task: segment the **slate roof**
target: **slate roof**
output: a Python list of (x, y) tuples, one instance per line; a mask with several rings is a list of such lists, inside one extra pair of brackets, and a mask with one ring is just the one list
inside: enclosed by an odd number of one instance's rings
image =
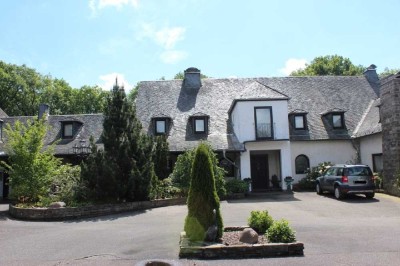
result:
[[(73, 153), (72, 149), (74, 145), (80, 145), (80, 140), (85, 140), (86, 144), (89, 144), (89, 140), (90, 136), (93, 136), (96, 144), (101, 147), (102, 145), (100, 139), (103, 128), (103, 114), (84, 114), (80, 115), (49, 115), (48, 120), (51, 129), (47, 133), (45, 140), (45, 145), (47, 145), (59, 141), (55, 146), (55, 155), (61, 156), (72, 155)], [(77, 122), (78, 127), (76, 133), (72, 139), (61, 139), (61, 130), (63, 121), (66, 122)], [(13, 125), (17, 120), (25, 124), (28, 120), (32, 120), (37, 117), (31, 116), (18, 116), (14, 117), (2, 118), (4, 125), (9, 124)], [(2, 141), (0, 141), (0, 154), (5, 152), (4, 146), (7, 141), (7, 137), (4, 131)]]
[[(228, 113), (235, 101), (247, 99), (288, 99), (288, 113), (296, 113), (299, 109), (303, 113), (307, 113), (308, 130), (299, 135), (293, 134), (293, 128), (290, 129), (291, 135), (291, 140), (316, 140), (339, 139), (350, 139), (366, 112), (371, 101), (376, 99), (377, 97), (372, 87), (364, 76), (318, 76), (314, 77), (293, 77), (257, 78), (202, 79), (202, 87), (197, 91), (189, 91), (182, 88), (182, 80), (156, 81), (146, 81), (140, 83), (136, 104), (138, 117), (141, 121), (144, 129), (150, 134), (153, 130), (151, 120), (159, 114), (172, 118), (172, 123), (168, 138), (171, 151), (182, 151), (196, 146), (200, 139), (205, 139), (211, 143), (215, 149), (239, 150), (243, 149), (243, 145), (239, 143), (230, 126)], [(209, 115), (209, 136), (197, 136), (191, 133), (189, 117), (197, 113), (203, 113)], [(333, 130), (326, 121), (322, 114), (338, 108), (345, 113), (345, 122), (346, 128), (342, 130)]]
[(377, 100), (371, 100), (371, 101), (367, 109), (358, 126), (354, 132), (352, 137), (361, 137), (378, 133), (382, 132), (382, 127), (380, 122), (379, 107), (380, 103), (380, 99), (375, 99)]
[(0, 118), (7, 117), (9, 116), (0, 108)]

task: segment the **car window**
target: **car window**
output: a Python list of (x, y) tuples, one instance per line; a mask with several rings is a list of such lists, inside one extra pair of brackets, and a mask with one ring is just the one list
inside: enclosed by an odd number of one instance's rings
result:
[(355, 167), (347, 168), (346, 171), (348, 176), (371, 176), (372, 174), (372, 172), (370, 168), (369, 167), (365, 167), (359, 166), (360, 167)]
[(336, 175), (339, 176), (343, 176), (343, 168), (338, 168), (337, 171)]
[(326, 170), (328, 171), (325, 172), (325, 176), (330, 176), (335, 175), (336, 171), (336, 168), (332, 167)]

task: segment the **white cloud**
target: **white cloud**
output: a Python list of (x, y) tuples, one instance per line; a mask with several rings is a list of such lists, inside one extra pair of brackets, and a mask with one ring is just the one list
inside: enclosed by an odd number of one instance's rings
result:
[(186, 31), (187, 30), (183, 27), (164, 27), (163, 29), (157, 30), (153, 25), (149, 24), (143, 24), (142, 27), (142, 31), (140, 35), (140, 37), (146, 37), (151, 39), (157, 43), (159, 45), (165, 49), (173, 49), (178, 41), (180, 41), (184, 39), (184, 35)]
[(166, 49), (173, 49), (175, 45), (178, 41), (183, 40), (186, 29), (182, 27), (176, 27), (172, 28), (165, 28), (157, 32), (156, 33), (156, 41)]
[(133, 87), (125, 78), (123, 74), (118, 73), (114, 72), (115, 73), (106, 74), (99, 77), (99, 78), (103, 83), (98, 85), (101, 87), (105, 90), (112, 90), (112, 89), (115, 84), (117, 78), (118, 81), (118, 85), (120, 86), (124, 86), (125, 92), (128, 93)]
[(186, 51), (176, 50), (175, 47), (178, 42), (184, 40), (184, 36), (186, 32), (186, 28), (182, 27), (165, 27), (161, 29), (157, 29), (154, 25), (150, 24), (141, 24), (141, 31), (138, 35), (138, 39), (148, 38), (153, 41), (159, 46), (163, 49), (160, 58), (163, 63), (170, 64), (174, 64), (178, 62), (187, 58), (188, 54)]
[(165, 50), (160, 56), (161, 61), (167, 64), (174, 64), (178, 62), (187, 58), (187, 54), (185, 51), (171, 50)]
[(129, 6), (129, 5), (136, 9), (139, 7), (139, 0), (89, 0), (89, 1), (88, 5), (92, 12), (92, 16), (96, 16), (98, 10), (109, 7), (114, 7), (118, 9), (120, 9), (124, 6)]
[(300, 69), (304, 69), (306, 67), (307, 61), (306, 59), (302, 59), (290, 58), (285, 63), (285, 67), (279, 70), (282, 73), (286, 75), (290, 75), (293, 71)]

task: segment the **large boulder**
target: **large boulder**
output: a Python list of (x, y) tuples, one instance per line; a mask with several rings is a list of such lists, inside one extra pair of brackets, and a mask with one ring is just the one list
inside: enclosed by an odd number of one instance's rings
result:
[(239, 240), (244, 243), (253, 244), (259, 243), (258, 242), (258, 233), (254, 230), (251, 228), (246, 228), (240, 233), (240, 237)]

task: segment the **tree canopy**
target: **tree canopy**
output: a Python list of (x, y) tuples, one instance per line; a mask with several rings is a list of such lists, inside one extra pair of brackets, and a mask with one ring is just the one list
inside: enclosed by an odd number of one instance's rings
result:
[(103, 112), (107, 96), (110, 93), (102, 90), (99, 86), (83, 86), (79, 89), (72, 88), (65, 80), (61, 79), (53, 78), (49, 75), (42, 75), (35, 70), (24, 65), (20, 66), (0, 61), (0, 106), (9, 116), (32, 116), (37, 114), (39, 103), (46, 103), (50, 105), (52, 114), (69, 114), (92, 113), (98, 113)]
[(312, 60), (310, 64), (306, 64), (306, 67), (303, 69), (299, 69), (291, 73), (290, 76), (323, 76), (327, 75), (342, 76), (349, 76), (362, 75), (365, 69), (365, 67), (361, 65), (355, 65), (351, 62), (349, 58), (347, 58), (337, 55), (329, 55), (317, 57)]
[(379, 74), (379, 78), (383, 78), (390, 75), (399, 73), (400, 72), (400, 68), (394, 69), (390, 69), (387, 67), (385, 67), (384, 71), (380, 73)]

